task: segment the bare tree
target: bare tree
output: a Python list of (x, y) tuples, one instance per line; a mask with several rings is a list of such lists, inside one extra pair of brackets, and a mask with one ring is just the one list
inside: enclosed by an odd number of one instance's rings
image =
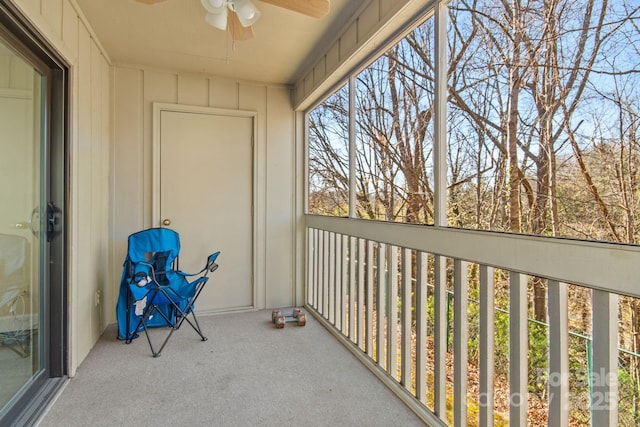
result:
[(309, 116), (309, 191), (309, 212), (319, 214), (330, 214), (344, 216), (348, 214), (348, 189), (349, 185), (348, 144), (348, 100), (344, 88), (331, 96), (322, 104), (311, 112)]

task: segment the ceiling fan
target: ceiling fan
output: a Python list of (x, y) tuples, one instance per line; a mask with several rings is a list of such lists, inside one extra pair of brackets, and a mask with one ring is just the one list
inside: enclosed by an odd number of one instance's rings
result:
[[(205, 20), (208, 24), (223, 31), (229, 29), (231, 36), (234, 41), (250, 40), (253, 36), (252, 24), (258, 20), (261, 14), (260, 11), (251, 0), (200, 0), (207, 13)], [(264, 2), (315, 18), (320, 18), (326, 15), (330, 9), (330, 0), (259, 0)], [(166, 0), (135, 0), (141, 3), (150, 4), (159, 3)]]

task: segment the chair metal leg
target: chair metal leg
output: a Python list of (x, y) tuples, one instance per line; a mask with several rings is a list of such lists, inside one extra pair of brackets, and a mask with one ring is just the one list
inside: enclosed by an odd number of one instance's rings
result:
[(169, 333), (165, 339), (157, 352), (154, 352), (153, 347), (152, 350), (152, 354), (154, 358), (155, 358), (159, 357), (162, 351), (175, 330), (177, 329), (175, 328), (171, 328)]
[[(194, 311), (190, 309), (189, 308), (190, 311), (183, 316), (181, 318), (179, 322), (178, 329), (179, 329), (181, 325), (185, 320), (196, 332), (201, 338), (202, 341), (206, 341), (209, 339), (208, 338), (204, 336), (202, 332), (196, 316)], [(192, 315), (194, 322), (193, 324), (189, 319), (188, 316), (189, 312)]]
[[(159, 357), (164, 348), (175, 331), (179, 329), (185, 320), (196, 332), (200, 337), (203, 342), (209, 340), (203, 334), (193, 308), (193, 303), (187, 305), (183, 311), (178, 305), (171, 301), (170, 305), (175, 312), (175, 314), (168, 316), (163, 312), (157, 304), (150, 304), (143, 314), (135, 330), (137, 330), (142, 326), (150, 348), (154, 358)], [(150, 337), (149, 329), (146, 324), (147, 320), (156, 314), (162, 317), (167, 323), (170, 330), (157, 352)], [(190, 313), (193, 318), (193, 321), (188, 318)]]

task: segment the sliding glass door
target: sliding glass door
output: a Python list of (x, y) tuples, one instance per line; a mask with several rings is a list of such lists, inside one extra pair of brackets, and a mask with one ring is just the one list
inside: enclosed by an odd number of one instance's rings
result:
[(46, 217), (43, 211), (44, 190), (42, 184), (44, 152), (43, 123), (43, 77), (27, 62), (16, 54), (0, 39), (0, 117), (0, 168), (3, 176), (0, 182), (0, 290), (0, 406), (5, 406), (21, 388), (29, 382), (40, 367), (39, 341), (41, 284), (44, 277), (41, 270), (47, 250), (41, 243), (45, 238), (46, 227), (41, 224)]
[(0, 0), (0, 326), (0, 425), (27, 424), (38, 414), (38, 408), (29, 409), (51, 386), (52, 379), (61, 379), (66, 373), (66, 333), (64, 216), (66, 163), (65, 146), (66, 120), (66, 92), (65, 71), (22, 23), (8, 2)]

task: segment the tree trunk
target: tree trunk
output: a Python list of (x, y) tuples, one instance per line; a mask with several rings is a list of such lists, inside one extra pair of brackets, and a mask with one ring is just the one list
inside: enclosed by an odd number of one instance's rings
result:
[(522, 24), (520, 21), (521, 15), (521, 10), (519, 0), (513, 0), (510, 19), (511, 28), (513, 32), (513, 50), (511, 54), (511, 63), (507, 65), (509, 72), (509, 93), (507, 109), (507, 117), (506, 134), (508, 150), (509, 172), (509, 230), (513, 232), (521, 232), (520, 179), (518, 157), (518, 123), (519, 101), (520, 92), (522, 88), (521, 62)]
[[(518, 103), (521, 84), (517, 68), (512, 65), (509, 76), (511, 90), (509, 98), (507, 130), (509, 170), (509, 230), (513, 232), (521, 232), (520, 217), (521, 210), (520, 201), (520, 176), (518, 172), (517, 133)], [(514, 57), (517, 55), (514, 51)]]

